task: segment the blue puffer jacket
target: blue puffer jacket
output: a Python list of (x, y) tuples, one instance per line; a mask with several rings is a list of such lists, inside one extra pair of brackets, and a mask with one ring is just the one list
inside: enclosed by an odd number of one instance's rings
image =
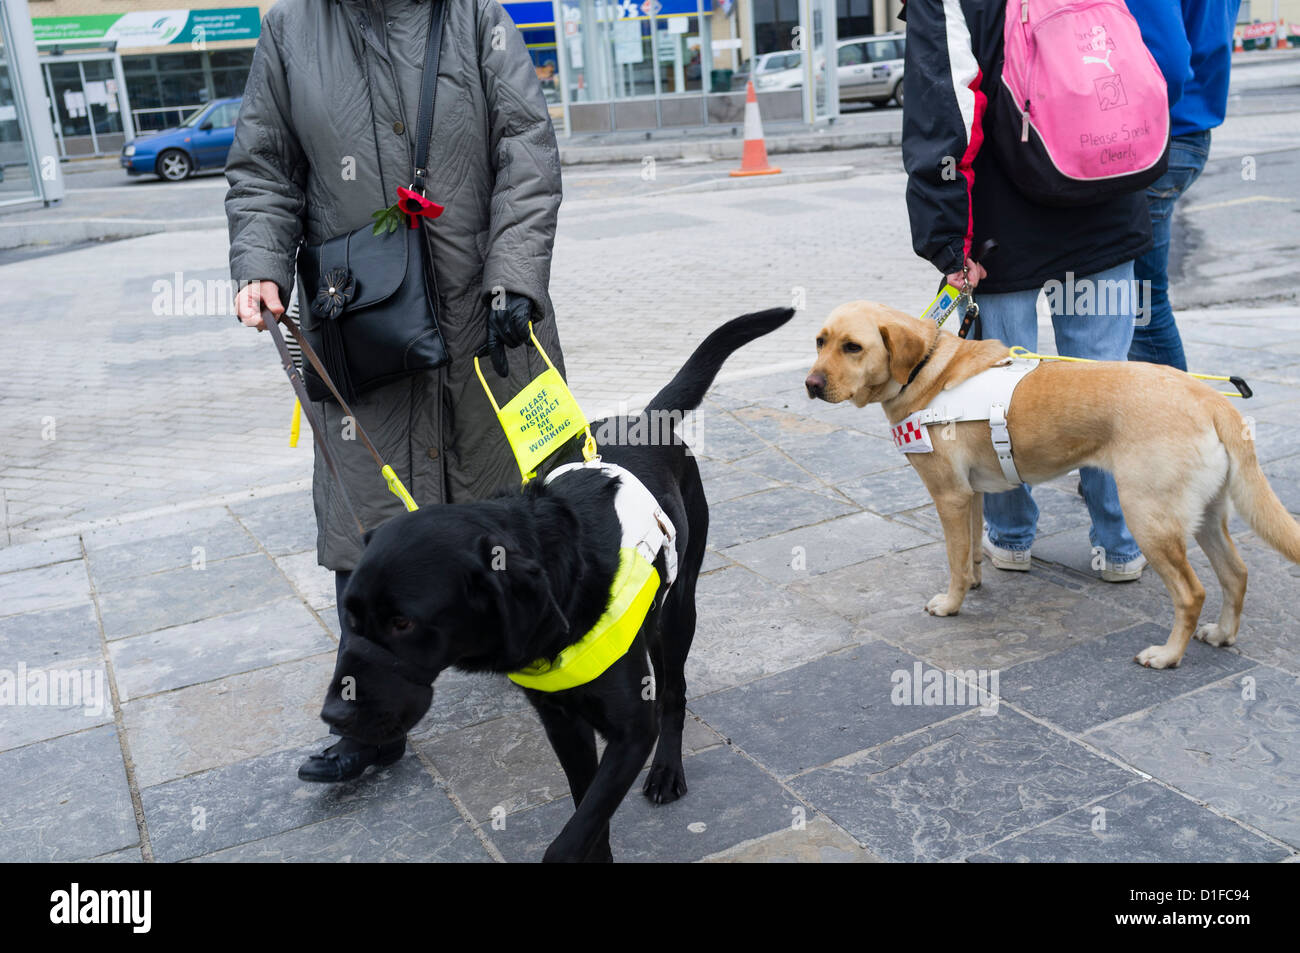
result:
[(1143, 38), (1165, 76), (1171, 108), (1172, 135), (1176, 136), (1214, 128), (1224, 121), (1228, 91), (1233, 30), (1241, 0), (1127, 0), (1127, 6), (1140, 26)]

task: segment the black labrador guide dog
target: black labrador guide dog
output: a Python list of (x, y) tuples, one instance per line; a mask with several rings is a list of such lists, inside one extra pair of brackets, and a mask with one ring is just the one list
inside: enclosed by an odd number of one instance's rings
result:
[[(545, 486), (540, 478), (518, 492), (476, 503), (437, 506), (398, 516), (371, 533), (343, 598), (352, 632), (328, 691), (321, 717), (344, 735), (375, 746), (399, 742), (430, 708), (436, 676), (450, 666), (468, 672), (513, 672), (554, 656), (592, 629), (607, 607), (619, 561), (622, 529), (613, 504), (619, 480), (592, 469), (578, 469)], [(545, 861), (610, 861), (609, 821), (659, 740), (642, 793), (656, 804), (673, 802), (687, 792), (680, 750), (685, 710), (685, 663), (696, 625), (695, 585), (706, 547), (708, 508), (696, 459), (674, 429), (665, 440), (630, 439), (644, 434), (662, 434), (661, 421), (674, 421), (698, 407), (724, 361), (738, 348), (788, 322), (794, 310), (775, 309), (736, 318), (711, 333), (638, 419), (593, 421), (594, 434), (618, 433), (620, 442), (600, 444), (601, 461), (625, 467), (645, 485), (676, 528), (677, 578), (664, 597), (665, 561), (661, 552), (655, 563), (661, 582), (653, 603), (628, 651), (593, 681), (559, 692), (523, 689), (537, 712), (566, 775), (577, 809), (545, 853)], [(603, 757), (597, 758), (595, 731), (608, 742)], [(571, 444), (556, 462), (581, 459)], [(654, 693), (647, 691), (653, 659)]]

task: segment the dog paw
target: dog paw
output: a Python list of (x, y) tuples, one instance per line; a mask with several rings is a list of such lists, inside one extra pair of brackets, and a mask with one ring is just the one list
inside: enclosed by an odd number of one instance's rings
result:
[(1200, 626), (1195, 633), (1195, 638), (1208, 644), (1217, 647), (1229, 646), (1234, 644), (1236, 640), (1236, 633), (1228, 634), (1222, 631), (1217, 623), (1208, 623)]
[(686, 794), (688, 789), (684, 777), (684, 770), (680, 764), (670, 766), (655, 763), (651, 768), (643, 787), (643, 795), (654, 804), (665, 804), (673, 802)]
[(925, 609), (929, 614), (937, 616), (947, 616), (957, 614), (960, 607), (960, 600), (954, 600), (945, 592), (935, 596), (926, 604)]
[(1162, 645), (1149, 647), (1143, 650), (1135, 657), (1135, 661), (1146, 667), (1158, 669), (1173, 668), (1177, 666), (1181, 657), (1173, 650)]

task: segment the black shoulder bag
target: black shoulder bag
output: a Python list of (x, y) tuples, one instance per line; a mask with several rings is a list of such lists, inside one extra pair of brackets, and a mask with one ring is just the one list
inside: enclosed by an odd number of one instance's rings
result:
[[(322, 362), (347, 400), (412, 373), (436, 369), (451, 360), (437, 320), (438, 295), (422, 221), (417, 226), (374, 234), (373, 223), (312, 246), (304, 245), (298, 259), (300, 291), (304, 336), (320, 354)], [(431, 134), (443, 22), (443, 0), (432, 0), (418, 117), (412, 190), (424, 195), (427, 155)], [(326, 400), (331, 394), (313, 367), (308, 366), (303, 377), (311, 400)]]

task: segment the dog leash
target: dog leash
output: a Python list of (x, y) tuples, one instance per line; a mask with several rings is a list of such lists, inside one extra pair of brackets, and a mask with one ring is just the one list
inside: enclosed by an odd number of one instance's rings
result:
[[(1230, 376), (1210, 375), (1185, 371), (1183, 372), (1196, 379), (1211, 381), (1226, 381), (1231, 383), (1237, 388), (1237, 392), (1217, 391), (1225, 397), (1237, 397), (1245, 399), (1253, 396), (1253, 392), (1245, 380), (1238, 376)], [(1082, 363), (1097, 363), (1098, 360), (1038, 354), (1029, 351), (1022, 347), (1017, 346), (1009, 348), (1009, 356), (1019, 359), (1060, 361)]]
[(365, 529), (349, 496), (334, 459), (326, 443), (323, 425), (313, 409), (303, 381), (278, 325), (282, 323), (287, 327), (303, 354), (339, 404), (345, 415), (351, 419), (358, 436), (376, 463), (390, 491), (402, 501), (408, 511), (417, 510), (417, 505), (391, 467), (384, 461), (358, 419), (336, 387), (320, 359), (302, 334), (299, 327), (286, 313), (277, 318), (264, 308), (261, 312), (264, 324), (271, 335), (299, 404), (307, 418), (317, 446), (361, 535), (365, 534)]

